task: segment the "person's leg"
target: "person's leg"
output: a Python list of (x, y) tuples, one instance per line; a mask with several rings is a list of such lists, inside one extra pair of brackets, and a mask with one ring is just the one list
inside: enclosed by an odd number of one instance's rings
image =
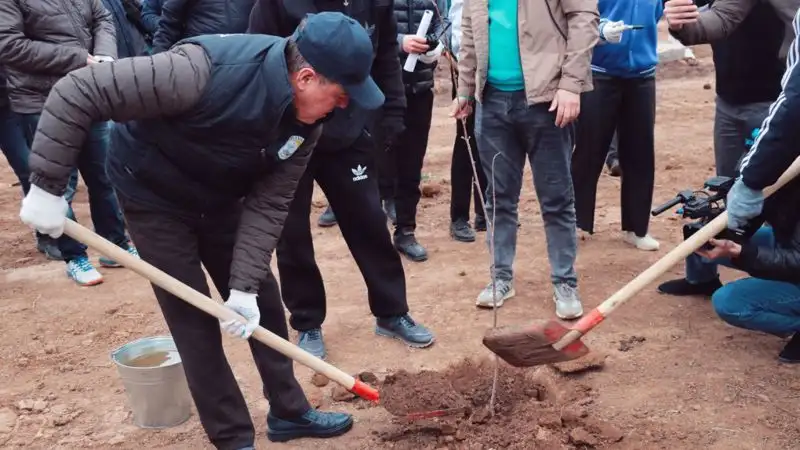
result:
[[(162, 289), (154, 285), (153, 289), (170, 332), (179, 352), (190, 390), (201, 422), (212, 444), (219, 449), (237, 449), (254, 445), (254, 430), (247, 406), (223, 351), (219, 320)], [(196, 220), (163, 211), (154, 211), (144, 206), (123, 200), (124, 211), (131, 236), (145, 261), (192, 288), (206, 295), (210, 293), (201, 264), (199, 249), (199, 229)], [(220, 254), (218, 264), (229, 266), (231, 262), (227, 254)]]
[[(316, 175), (318, 182), (336, 212), (342, 234), (368, 288), (368, 298), (371, 312), (377, 318), (377, 333), (398, 338), (413, 346), (424, 347), (433, 343), (433, 335), (424, 327), (413, 322), (408, 314), (409, 310), (406, 295), (406, 282), (402, 262), (398, 253), (393, 247), (384, 212), (381, 205), (377, 183), (369, 167), (371, 163), (371, 142), (363, 139), (356, 142), (353, 147), (338, 153), (316, 155), (322, 157)], [(354, 176), (354, 170), (359, 174)]]
[(24, 196), (28, 193), (30, 186), (29, 178), (30, 174), (28, 163), (28, 159), (30, 151), (24, 134), (20, 117), (12, 112), (9, 107), (4, 107), (0, 109), (0, 147), (10, 166), (14, 172), (19, 182)]
[[(473, 173), (471, 165), (468, 145), (464, 133), (464, 126), (461, 120), (456, 120), (455, 125), (457, 129), (452, 151), (451, 168), (450, 231), (451, 236), (455, 241), (466, 242), (475, 242), (475, 233), (469, 223), (470, 215), (470, 205), (473, 189)], [(452, 96), (455, 97), (455, 89), (453, 88)]]
[(299, 182), (285, 222), (276, 250), (277, 264), (283, 301), (290, 314), (290, 326), (300, 332), (298, 344), (307, 351), (323, 359), (326, 355), (324, 343), (320, 330), (326, 314), (326, 298), (323, 280), (315, 259), (313, 241), (310, 226), (310, 210), (314, 184), (314, 175), (322, 154), (314, 154), (305, 173)]
[[(722, 285), (719, 279), (718, 266), (734, 267), (729, 260), (725, 259), (708, 260), (694, 252), (685, 259), (685, 278), (667, 281), (658, 286), (658, 291), (664, 294), (676, 296), (702, 296), (711, 297)], [(749, 242), (758, 246), (773, 246), (775, 241), (772, 229), (768, 226), (763, 226), (753, 234)]]
[(421, 173), (428, 143), (428, 137), (431, 124), (434, 95), (432, 90), (407, 95), (407, 110), (405, 120), (406, 129), (393, 150), (399, 156), (394, 160), (396, 169), (396, 184), (397, 188), (395, 196), (397, 219), (393, 240), (396, 249), (413, 261), (425, 261), (428, 257), (427, 251), (417, 240), (415, 236), (417, 207), (421, 196), (420, 189)]
[(655, 159), (655, 146), (654, 139), (656, 87), (655, 76), (641, 79), (630, 79), (622, 81), (623, 93), (620, 105), (620, 114), (618, 123), (619, 143), (619, 160), (623, 173), (621, 191), (622, 230), (627, 242), (642, 250), (651, 251), (658, 250), (660, 244), (648, 234), (648, 230), (654, 185)]
[[(730, 104), (719, 97), (715, 98), (715, 111), (713, 135), (714, 139), (714, 149), (716, 172), (718, 176), (734, 177), (736, 173), (736, 167), (739, 160), (746, 151), (745, 141), (751, 130), (745, 130), (744, 123), (746, 119), (746, 115), (740, 106)], [(766, 117), (766, 110), (761, 111)]]
[[(582, 306), (577, 294), (577, 277), (574, 266), (577, 250), (577, 238), (575, 200), (570, 165), (573, 146), (573, 136), (572, 125), (562, 128), (555, 125), (556, 113), (549, 111), (549, 102), (527, 107), (523, 98), (513, 113), (518, 117), (519, 132), (525, 134), (527, 153), (532, 167), (534, 188), (539, 202), (544, 225), (548, 256), (551, 268), (551, 278), (554, 288), (553, 300), (556, 306), (556, 315), (563, 319), (572, 319), (580, 317), (583, 313)], [(602, 170), (603, 161), (614, 127), (610, 127), (605, 144), (595, 150), (594, 160), (596, 170)]]
[[(311, 408), (302, 389), (295, 378), (292, 360), (281, 353), (251, 338), (248, 343), (263, 384), (263, 394), (269, 403), (268, 434), (270, 440), (288, 440), (301, 437), (328, 437), (344, 434), (352, 425), (352, 418), (348, 414), (311, 412)], [(242, 208), (237, 204), (227, 210), (210, 212), (199, 220), (198, 242), (199, 256), (221, 296), (226, 299), (229, 294), (230, 269)], [(262, 282), (258, 297), (258, 305), (261, 317), (260, 325), (283, 339), (288, 339), (288, 332), (277, 281), (270, 271), (267, 279)]]
[(516, 294), (513, 285), (513, 265), (516, 251), (518, 206), (525, 160), (525, 150), (511, 117), (515, 94), (520, 94), (499, 91), (487, 85), (482, 103), (477, 104), (476, 115), (476, 132), (482, 165), (488, 181), (488, 186), (485, 194), (487, 218), (490, 224), (490, 229), (486, 241), (490, 251), (494, 248), (494, 276), (496, 283), (490, 282), (478, 296), (476, 304), (481, 307), (499, 307)]
[(618, 109), (621, 99), (618, 80), (603, 76), (594, 75), (594, 90), (581, 94), (581, 112), (575, 127), (575, 147), (571, 159), (570, 167), (575, 199), (577, 227), (588, 233), (593, 233), (597, 186), (607, 153), (618, 123)]
[(473, 180), (473, 201), (475, 216), (474, 226), (475, 230), (481, 232), (487, 230), (486, 221), (486, 214), (484, 202), (481, 199), (481, 194), (487, 193), (488, 180), (481, 157), (475, 131), (476, 112), (474, 111), (466, 118), (466, 131), (469, 136), (469, 143), (472, 155), (472, 159), (475, 164), (475, 174), (470, 166), (470, 172), (473, 176), (477, 175), (478, 186), (476, 188)]
[[(109, 134), (111, 122), (101, 122), (93, 125), (87, 139), (85, 146), (78, 159), (78, 164), (81, 174), (87, 187), (92, 221), (96, 232), (107, 240), (135, 255), (139, 255), (130, 243), (125, 233), (125, 225), (116, 195), (105, 170), (105, 166), (110, 140)], [(100, 264), (105, 267), (122, 267), (118, 262), (104, 256), (99, 259)]]
[[(37, 233), (37, 237), (38, 243), (37, 248), (46, 255), (48, 259), (67, 261), (67, 263), (77, 255), (78, 256), (85, 252), (85, 247), (73, 239), (63, 235), (57, 239)], [(18, 114), (14, 113), (18, 121), (28, 148), (29, 150), (33, 144), (33, 139), (36, 134), (36, 127), (39, 123), (39, 114)], [(78, 177), (77, 170), (75, 170), (69, 180), (64, 197), (69, 205), (66, 216), (75, 221), (75, 213), (72, 209), (72, 198), (75, 194), (75, 190), (78, 184)], [(95, 271), (93, 278), (101, 275)]]

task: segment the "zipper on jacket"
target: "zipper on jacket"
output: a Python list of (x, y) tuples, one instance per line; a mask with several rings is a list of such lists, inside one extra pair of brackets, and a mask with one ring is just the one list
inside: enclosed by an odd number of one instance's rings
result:
[[(74, 10), (80, 11), (80, 8), (74, 4), (67, 5), (67, 0), (60, 0), (59, 2), (69, 19), (75, 33), (75, 38), (79, 41), (83, 41), (82, 36), (89, 30), (82, 30), (80, 24), (76, 22), (74, 15)], [(94, 53), (94, 42), (83, 42), (86, 51), (93, 55)], [(85, 24), (90, 28), (93, 24), (91, 23)], [(95, 21), (95, 17), (92, 17), (91, 21)]]

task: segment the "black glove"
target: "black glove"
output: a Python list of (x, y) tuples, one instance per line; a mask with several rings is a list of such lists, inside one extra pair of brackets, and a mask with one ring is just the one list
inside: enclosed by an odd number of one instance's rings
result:
[(401, 117), (388, 116), (383, 118), (380, 124), (381, 141), (382, 141), (381, 145), (387, 149), (391, 147), (405, 130), (404, 119)]

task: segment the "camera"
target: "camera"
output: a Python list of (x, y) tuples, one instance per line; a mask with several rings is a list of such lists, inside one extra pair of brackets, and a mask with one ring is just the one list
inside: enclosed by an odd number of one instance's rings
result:
[[(680, 192), (671, 200), (655, 208), (651, 212), (652, 216), (657, 216), (677, 205), (682, 205), (677, 212), (681, 217), (695, 220), (683, 225), (683, 239), (687, 239), (715, 218), (725, 211), (725, 200), (736, 179), (717, 175), (705, 181), (703, 188), (699, 190), (684, 190)], [(727, 239), (741, 244), (749, 239), (759, 227), (756, 220), (746, 226), (744, 230), (736, 230), (726, 229), (714, 237), (718, 239)], [(702, 248), (707, 249), (711, 248), (711, 244), (705, 243)]]

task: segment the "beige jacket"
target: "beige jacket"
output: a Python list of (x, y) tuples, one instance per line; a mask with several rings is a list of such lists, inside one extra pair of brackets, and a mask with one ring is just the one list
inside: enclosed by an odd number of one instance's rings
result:
[[(593, 90), (590, 65), (593, 49), (599, 38), (599, 17), (597, 0), (519, 0), (519, 46), (527, 101), (529, 105), (552, 101), (558, 88), (577, 93)], [(475, 97), (480, 103), (488, 72), (488, 22), (489, 17), (488, 0), (465, 0), (462, 18), (462, 37), (458, 67), (459, 74), (458, 91), (459, 96)]]

